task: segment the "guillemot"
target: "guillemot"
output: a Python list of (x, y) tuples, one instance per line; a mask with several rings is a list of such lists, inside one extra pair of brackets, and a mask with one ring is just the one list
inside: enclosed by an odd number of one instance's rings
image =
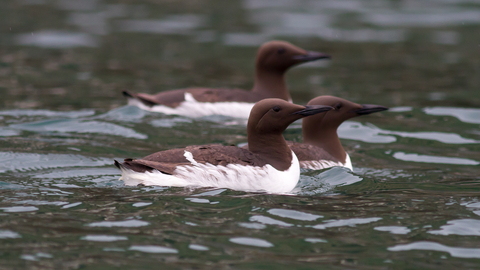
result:
[(282, 193), (292, 191), (299, 179), (300, 169), (297, 157), (288, 146), (282, 134), (289, 125), (300, 118), (317, 114), (333, 109), (331, 106), (317, 105), (299, 106), (280, 99), (265, 99), (255, 104), (251, 111), (247, 126), (247, 133), (250, 150), (233, 146), (211, 145), (189, 146), (185, 148), (173, 149), (155, 153), (141, 159), (125, 159), (122, 164), (115, 160), (115, 164), (121, 171), (122, 175), (120, 179), (124, 181), (126, 185), (134, 185), (187, 186), (227, 188), (246, 191), (264, 191), (272, 193)]
[(388, 108), (380, 105), (362, 104), (358, 104), (341, 98), (330, 96), (320, 96), (311, 100), (307, 105), (324, 105), (331, 106), (335, 109), (324, 114), (316, 115), (304, 119), (302, 125), (303, 143), (291, 142), (287, 143), (299, 159), (301, 169), (302, 168), (318, 170), (338, 166), (342, 166), (353, 170), (350, 158), (343, 147), (338, 136), (337, 131), (338, 127), (345, 121), (351, 118), (387, 110)]
[(327, 54), (311, 51), (307, 51), (284, 41), (271, 41), (263, 44), (258, 50), (255, 65), (255, 80), (253, 88), (249, 91), (237, 89), (195, 88), (180, 89), (162, 92), (152, 95), (139, 93), (137, 94), (126, 91), (122, 92), (128, 100), (128, 104), (137, 106), (145, 110), (170, 114), (182, 115), (189, 117), (200, 117), (210, 115), (224, 115), (239, 118), (247, 118), (254, 103), (266, 98), (279, 98), (291, 102), (291, 98), (286, 86), (284, 74), (289, 68), (299, 64), (316, 60), (331, 58)]

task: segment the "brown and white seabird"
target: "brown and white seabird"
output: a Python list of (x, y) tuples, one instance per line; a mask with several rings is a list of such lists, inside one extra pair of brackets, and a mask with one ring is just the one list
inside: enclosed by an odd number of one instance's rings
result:
[(233, 146), (212, 145), (190, 146), (185, 148), (168, 150), (155, 153), (141, 159), (125, 159), (122, 164), (115, 160), (115, 164), (121, 171), (122, 175), (121, 179), (128, 185), (191, 186), (226, 188), (248, 191), (264, 191), (272, 193), (282, 193), (292, 191), (299, 179), (300, 169), (297, 157), (288, 146), (282, 134), (285, 129), (296, 120), (333, 109), (331, 106), (317, 105), (299, 106), (280, 99), (265, 99), (255, 104), (248, 120), (247, 131), (249, 150)]
[(263, 44), (258, 50), (255, 65), (255, 81), (252, 89), (249, 91), (238, 89), (194, 88), (180, 89), (162, 92), (154, 95), (138, 93), (140, 94), (124, 91), (123, 94), (128, 100), (129, 105), (134, 105), (149, 111), (160, 112), (166, 114), (173, 114), (191, 117), (200, 117), (210, 115), (223, 115), (240, 118), (247, 118), (254, 103), (266, 98), (279, 98), (291, 102), (291, 98), (286, 86), (284, 75), (289, 68), (302, 63), (323, 59), (327, 59), (331, 57), (323, 53), (311, 51), (307, 51), (284, 41), (271, 41)]
[(353, 170), (350, 158), (344, 149), (337, 134), (338, 127), (345, 121), (351, 118), (387, 110), (389, 108), (379, 105), (363, 104), (359, 104), (340, 98), (332, 96), (320, 96), (311, 100), (307, 105), (323, 105), (335, 107), (334, 109), (324, 114), (319, 114), (303, 119), (302, 127), (303, 139), (303, 143), (291, 142), (287, 143), (297, 156), (299, 160), (301, 168), (318, 170), (336, 166), (342, 166)]

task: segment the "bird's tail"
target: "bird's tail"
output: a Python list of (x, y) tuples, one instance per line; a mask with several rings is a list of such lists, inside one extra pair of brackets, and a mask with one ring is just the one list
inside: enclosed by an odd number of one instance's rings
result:
[(125, 90), (121, 92), (124, 96), (125, 97), (130, 100), (137, 100), (141, 102), (143, 104), (149, 107), (154, 107), (152, 106), (158, 105), (158, 103), (145, 97), (141, 96), (137, 94), (128, 92), (128, 91)]
[(125, 159), (123, 163), (121, 163), (116, 160), (114, 160), (114, 165), (119, 169), (123, 171), (128, 169), (133, 171), (142, 173), (148, 171), (150, 172), (154, 170), (155, 169), (151, 167), (146, 165), (140, 164), (136, 162), (133, 162), (133, 159)]

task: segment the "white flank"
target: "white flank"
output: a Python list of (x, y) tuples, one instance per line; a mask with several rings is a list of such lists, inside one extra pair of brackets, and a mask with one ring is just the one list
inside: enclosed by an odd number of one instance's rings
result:
[[(141, 184), (148, 186), (154, 185), (161, 186), (175, 186), (180, 187), (189, 186), (208, 187), (227, 188), (235, 190), (250, 191), (263, 191), (271, 193), (285, 193), (290, 191), (295, 187), (298, 182), (300, 174), (299, 162), (295, 154), (292, 151), (292, 162), (290, 168), (284, 171), (280, 171), (268, 164), (262, 167), (248, 166), (232, 164), (225, 166), (216, 166), (208, 163), (204, 164), (198, 163), (191, 158), (192, 166), (178, 166), (173, 175), (169, 175), (156, 171), (140, 173), (132, 170), (121, 167), (122, 177), (119, 179), (124, 181), (127, 186), (135, 186)], [(185, 150), (185, 157), (190, 158), (191, 154)]]
[(243, 118), (248, 119), (251, 110), (255, 103), (235, 102), (199, 102), (195, 100), (191, 94), (186, 92), (185, 95), (185, 101), (175, 108), (171, 108), (163, 105), (157, 105), (150, 107), (144, 104), (137, 99), (133, 98), (128, 98), (128, 105), (134, 105), (144, 110), (172, 115), (178, 115), (195, 118), (196, 117), (200, 117), (212, 115), (222, 115), (237, 118)]
[(331, 161), (329, 160), (317, 160), (301, 161), (300, 163), (300, 167), (303, 168), (315, 170), (319, 170), (338, 166), (347, 168), (353, 171), (353, 169), (350, 157), (349, 156), (347, 152), (346, 156), (346, 160), (345, 163)]

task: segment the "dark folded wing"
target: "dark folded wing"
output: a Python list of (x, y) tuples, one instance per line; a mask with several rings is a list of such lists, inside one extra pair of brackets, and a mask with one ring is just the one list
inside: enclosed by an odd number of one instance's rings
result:
[[(202, 146), (190, 146), (180, 149), (174, 149), (158, 152), (141, 159), (127, 159), (120, 165), (135, 171), (142, 172), (156, 170), (168, 174), (173, 174), (177, 166), (191, 166), (193, 163), (219, 165), (226, 166), (230, 164), (256, 166), (260, 167), (266, 165), (265, 161), (256, 155), (245, 149), (234, 146), (210, 145), (204, 145)], [(193, 161), (186, 158), (185, 155), (186, 151), (192, 154)], [(117, 167), (121, 166), (116, 163)]]

